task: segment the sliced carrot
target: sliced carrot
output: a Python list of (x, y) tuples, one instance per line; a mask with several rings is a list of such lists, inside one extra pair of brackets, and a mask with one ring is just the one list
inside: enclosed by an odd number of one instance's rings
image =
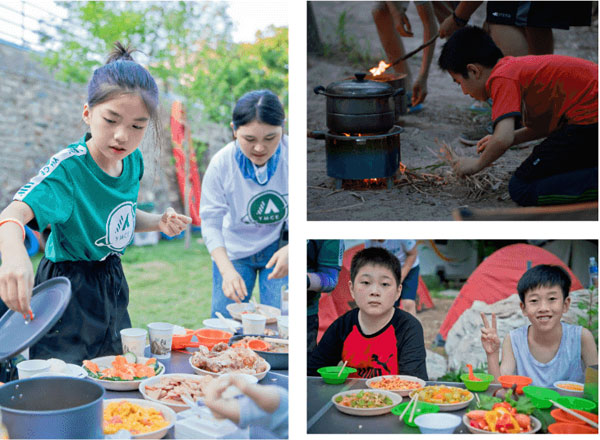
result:
[(93, 362), (88, 360), (84, 360), (83, 363), (84, 366), (89, 370), (95, 373), (99, 373), (99, 369), (98, 365)]

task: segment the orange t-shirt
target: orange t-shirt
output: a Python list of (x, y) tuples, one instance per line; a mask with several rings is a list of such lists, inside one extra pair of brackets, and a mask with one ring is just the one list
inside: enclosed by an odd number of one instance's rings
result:
[(541, 56), (505, 57), (499, 60), (486, 83), (486, 90), (493, 101), (492, 110), (492, 118), (494, 124), (507, 117), (522, 117), (522, 124), (529, 127), (547, 127), (550, 133), (563, 124), (588, 125), (598, 122), (598, 64), (579, 58), (560, 55), (543, 55)]

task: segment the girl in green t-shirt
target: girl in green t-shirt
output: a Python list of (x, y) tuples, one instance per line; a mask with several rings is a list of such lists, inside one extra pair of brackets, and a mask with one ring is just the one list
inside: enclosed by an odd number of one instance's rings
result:
[[(121, 353), (120, 330), (132, 326), (127, 310), (129, 291), (119, 258), (133, 239), (134, 232), (161, 231), (170, 236), (178, 235), (192, 219), (178, 214), (170, 208), (163, 214), (151, 214), (137, 209), (137, 198), (144, 167), (141, 153), (138, 148), (149, 125), (153, 128), (156, 141), (161, 138), (157, 115), (158, 101), (158, 87), (149, 72), (131, 57), (132, 51), (117, 42), (105, 65), (95, 70), (88, 86), (88, 99), (83, 109), (83, 119), (90, 129), (81, 139), (54, 155), (35, 177), (15, 194), (13, 201), (0, 215), (0, 252), (3, 258), (0, 268), (0, 309), (7, 307), (20, 313), (31, 314), (30, 303), (33, 285), (58, 276), (67, 277), (71, 282), (72, 297), (61, 319), (41, 340), (30, 348), (30, 357), (46, 359), (56, 357), (68, 362), (81, 363), (84, 359)], [(41, 231), (49, 225), (51, 229), (43, 258), (34, 277), (32, 265), (23, 242), (25, 223)]]

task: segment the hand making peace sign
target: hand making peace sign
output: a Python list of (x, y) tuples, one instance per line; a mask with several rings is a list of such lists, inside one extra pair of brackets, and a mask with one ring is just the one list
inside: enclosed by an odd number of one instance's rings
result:
[(481, 330), (482, 334), (481, 339), (483, 347), (487, 354), (492, 354), (499, 351), (500, 347), (500, 339), (497, 332), (496, 316), (492, 312), (492, 322), (491, 327), (484, 313), (481, 311), (481, 316), (484, 326)]

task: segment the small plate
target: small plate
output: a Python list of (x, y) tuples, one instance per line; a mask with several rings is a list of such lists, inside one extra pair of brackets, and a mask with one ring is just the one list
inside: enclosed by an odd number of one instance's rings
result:
[[(139, 434), (131, 434), (131, 439), (160, 439), (166, 436), (168, 430), (174, 426), (177, 417), (174, 411), (165, 405), (158, 403), (142, 399), (135, 399), (123, 398), (121, 399), (104, 399), (103, 404), (105, 408), (109, 403), (116, 402), (126, 401), (132, 404), (138, 405), (145, 408), (154, 408), (161, 412), (164, 418), (169, 424), (165, 427), (155, 431)], [(111, 435), (105, 435), (108, 437), (116, 435), (114, 434), (109, 434)]]
[[(422, 388), (426, 386), (426, 382), (418, 377), (405, 375), (387, 375), (383, 376), (380, 376), (369, 379), (366, 382), (367, 387), (371, 388), (375, 390), (384, 390), (393, 392), (401, 396), (408, 396), (409, 393), (417, 389)], [(417, 382), (420, 386), (416, 388), (406, 389), (390, 389), (378, 388), (372, 385), (384, 379), (393, 379), (396, 378), (402, 380)]]
[[(146, 379), (133, 380), (125, 381), (126, 380), (117, 381), (97, 379), (86, 373), (86, 376), (108, 390), (121, 391), (137, 390), (139, 388), (139, 384)], [(90, 360), (95, 363), (96, 363), (101, 370), (105, 368), (111, 368), (114, 360), (116, 356), (106, 356), (93, 359)], [(159, 370), (155, 377), (164, 374), (165, 368), (162, 363), (158, 362)], [(150, 358), (138, 358), (138, 363), (144, 363)]]
[[(476, 434), (501, 434), (505, 435), (504, 433), (492, 432), (476, 428), (470, 425), (470, 420), (465, 413), (462, 418), (463, 423), (471, 433)], [(533, 434), (540, 430), (541, 426), (541, 422), (536, 418), (530, 415), (532, 428), (530, 431), (521, 433), (519, 434)]]
[[(243, 312), (253, 312), (255, 309), (253, 304), (247, 303), (233, 303), (226, 306), (226, 308), (234, 319), (241, 321)], [(275, 324), (277, 321), (277, 317), (281, 315), (281, 310), (275, 307), (267, 305), (261, 304), (257, 304), (258, 309), (257, 313), (265, 315), (267, 317), (266, 324)]]
[[(425, 402), (434, 404), (440, 407), (440, 411), (444, 412), (449, 411), (456, 411), (467, 407), (474, 398), (474, 394), (469, 391), (471, 395), (469, 400), (457, 403), (449, 404), (442, 404), (431, 402)], [(416, 391), (413, 391), (408, 394), (412, 399), (412, 397)], [(446, 387), (449, 388), (459, 388), (457, 387)], [(466, 390), (462, 388), (458, 389)]]
[[(336, 394), (331, 398), (332, 402), (340, 412), (351, 415), (362, 416), (375, 416), (389, 413), (393, 407), (401, 403), (403, 398), (394, 392), (382, 390), (375, 390), (368, 388), (366, 389), (359, 389), (344, 391)], [(372, 393), (380, 394), (384, 395), (392, 400), (392, 404), (383, 407), (373, 408), (357, 408), (344, 406), (336, 402), (337, 397), (346, 395), (357, 394), (362, 391)]]
[[(231, 371), (216, 373), (198, 368), (192, 364), (192, 357), (190, 356), (188, 361), (191, 367), (197, 375), (209, 375), (215, 377), (219, 377), (225, 374), (234, 373), (236, 371)], [(267, 368), (264, 372), (252, 374), (244, 373), (239, 374), (247, 374), (256, 377), (258, 381), (262, 380), (266, 375), (270, 371), (271, 367), (269, 363), (263, 359), (267, 366)]]
[[(570, 381), (555, 381), (553, 386), (561, 396), (583, 397), (584, 392), (583, 390), (584, 384), (578, 382)], [(559, 385), (574, 385), (582, 387), (581, 391), (573, 390), (568, 389), (560, 387)]]

